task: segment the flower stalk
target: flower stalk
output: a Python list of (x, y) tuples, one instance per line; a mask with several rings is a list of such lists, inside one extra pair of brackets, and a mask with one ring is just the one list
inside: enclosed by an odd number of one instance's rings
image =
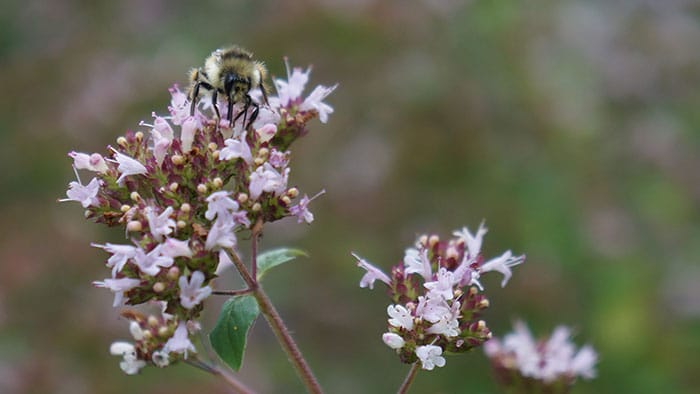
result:
[(407, 393), (415, 378), (419, 369), (420, 369), (420, 365), (417, 361), (411, 365), (408, 373), (399, 389), (398, 388), (397, 394), (403, 394)]
[[(292, 337), (283, 320), (262, 287), (250, 273), (241, 259), (236, 252), (228, 250), (227, 252), (246, 283), (252, 291), (252, 294), (256, 300), (261, 312), (265, 318), (282, 348), (285, 352), (307, 389), (309, 393), (320, 394), (323, 392), (309, 365), (304, 358), (298, 346)], [(255, 226), (252, 240), (252, 250), (256, 249), (255, 247), (260, 231), (254, 231), (259, 226)], [(252, 267), (257, 267), (257, 258), (255, 257), (251, 263)]]

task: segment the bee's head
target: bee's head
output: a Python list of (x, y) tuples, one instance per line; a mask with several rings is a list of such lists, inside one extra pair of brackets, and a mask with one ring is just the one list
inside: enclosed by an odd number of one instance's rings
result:
[(250, 84), (249, 79), (243, 78), (239, 75), (235, 73), (227, 73), (224, 78), (224, 87), (225, 93), (227, 97), (231, 97), (235, 99), (241, 99), (239, 96), (247, 94), (250, 88)]

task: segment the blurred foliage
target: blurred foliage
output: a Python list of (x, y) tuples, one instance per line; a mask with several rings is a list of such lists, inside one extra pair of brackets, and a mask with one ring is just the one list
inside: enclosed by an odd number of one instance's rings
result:
[[(684, 0), (580, 1), (492, 1), (426, 0), (412, 2), (365, 0), (246, 1), (150, 1), (94, 2), (61, 0), (26, 2), (9, 1), (0, 15), (0, 80), (3, 87), (0, 157), (1, 212), (6, 224), (0, 238), (0, 393), (154, 393), (227, 392), (223, 383), (185, 365), (125, 376), (107, 350), (112, 340), (128, 338), (127, 324), (111, 308), (111, 295), (89, 284), (108, 275), (103, 254), (88, 243), (123, 240), (123, 234), (82, 221), (79, 204), (56, 204), (73, 178), (67, 151), (101, 152), (120, 135), (154, 112), (167, 113), (168, 86), (186, 83), (186, 70), (199, 65), (214, 48), (233, 42), (249, 48), (278, 76), (285, 75), (283, 56), (299, 67), (313, 63), (312, 84), (341, 84), (328, 101), (336, 108), (327, 125), (318, 124), (294, 147), (292, 181), (310, 194), (325, 187), (328, 193), (311, 205), (317, 220), (308, 228), (290, 220), (268, 227), (263, 242), (264, 249), (286, 245), (309, 250), (311, 257), (279, 268), (266, 277), (266, 286), (326, 389), (334, 393), (383, 393), (395, 391), (407, 370), (380, 340), (386, 323), (384, 294), (357, 288), (362, 273), (349, 255), (352, 249), (387, 270), (420, 232), (448, 233), (466, 224), (474, 229), (484, 218), (490, 230), (484, 248), (489, 256), (508, 248), (529, 255), (505, 290), (495, 280), (486, 283), (492, 307), (486, 318), (495, 334), (504, 335), (514, 318), (524, 318), (535, 332), (545, 333), (561, 323), (576, 327), (576, 343), (591, 342), (601, 354), (598, 380), (578, 383), (574, 393), (689, 393), (700, 386), (700, 266), (700, 171), (700, 51), (700, 3)], [(254, 326), (241, 377), (260, 392), (302, 392), (301, 386), (263, 321)], [(449, 359), (446, 368), (419, 374), (412, 393), (497, 393), (481, 351)], [(221, 299), (212, 300), (205, 326), (212, 328)]]

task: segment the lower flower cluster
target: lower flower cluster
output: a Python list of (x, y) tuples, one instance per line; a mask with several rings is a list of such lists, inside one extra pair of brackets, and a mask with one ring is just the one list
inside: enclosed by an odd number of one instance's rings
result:
[(390, 276), (355, 254), (359, 266), (365, 269), (366, 273), (360, 282), (360, 286), (373, 288), (375, 281), (379, 280), (387, 286), (389, 295), (393, 303), (387, 307), (388, 318), (388, 331), (381, 337), (386, 345), (396, 350), (402, 362), (409, 363), (420, 361), (422, 368), (428, 370), (445, 365), (444, 353), (463, 353), (481, 345), (491, 337), (491, 333), (485, 322), (479, 318), (482, 311), (490, 305), (483, 292), (483, 287), (479, 280), (482, 274), (492, 271), (500, 271), (504, 277), (502, 285), (506, 284), (511, 275), (511, 267), (524, 262), (524, 256), (514, 256), (510, 251), (485, 262), (481, 253), (481, 246), (486, 229), (482, 224), (474, 235), (466, 228), (454, 232), (455, 239), (442, 240), (436, 235), (419, 237), (414, 247), (408, 248), (402, 261), (392, 268)]
[(586, 345), (577, 351), (574, 345), (570, 340), (570, 329), (564, 326), (558, 326), (549, 338), (536, 341), (524, 323), (516, 322), (514, 331), (506, 335), (503, 339), (493, 338), (484, 345), (484, 351), (491, 361), (492, 367), (499, 382), (506, 388), (510, 389), (519, 388), (519, 392), (546, 393), (567, 393), (577, 378), (592, 379), (596, 374), (594, 367), (597, 361), (597, 354), (590, 345)]

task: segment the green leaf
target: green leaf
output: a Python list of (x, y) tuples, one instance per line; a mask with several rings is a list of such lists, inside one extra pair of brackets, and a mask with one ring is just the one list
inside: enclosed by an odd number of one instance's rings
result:
[(257, 280), (259, 281), (269, 269), (292, 260), (301, 256), (308, 257), (308, 254), (302, 250), (289, 248), (281, 248), (268, 251), (261, 254), (257, 257)]
[(221, 359), (234, 370), (238, 371), (241, 366), (246, 344), (247, 333), (249, 329), (259, 313), (259, 308), (257, 302), (253, 296), (249, 295), (244, 295), (240, 296), (235, 296), (226, 301), (223, 306), (215, 327), (210, 334), (209, 337), (212, 346)]

